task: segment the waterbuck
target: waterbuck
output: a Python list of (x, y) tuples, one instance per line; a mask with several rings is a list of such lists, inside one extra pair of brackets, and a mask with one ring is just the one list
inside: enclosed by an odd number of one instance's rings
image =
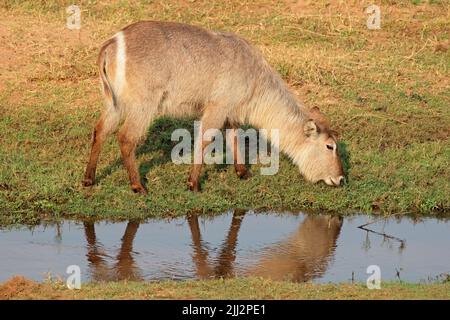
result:
[[(152, 121), (159, 115), (180, 116), (201, 115), (203, 132), (211, 128), (220, 129), (226, 126), (233, 130), (243, 123), (268, 130), (278, 129), (280, 141), (276, 148), (287, 154), (299, 168), (306, 179), (314, 183), (322, 180), (329, 185), (340, 185), (343, 180), (343, 171), (337, 147), (337, 137), (329, 127), (329, 123), (317, 107), (309, 110), (299, 104), (282, 79), (269, 65), (259, 51), (242, 38), (230, 33), (209, 31), (198, 27), (180, 23), (145, 21), (131, 24), (104, 43), (99, 52), (98, 60), (101, 82), (106, 102), (106, 107), (94, 129), (91, 153), (83, 181), (84, 186), (94, 185), (96, 167), (101, 147), (107, 136), (115, 131), (123, 123), (117, 135), (123, 160), (134, 192), (146, 193), (137, 168), (135, 152), (137, 144), (141, 141)], [(189, 177), (190, 190), (198, 191), (202, 164), (194, 164)], [(248, 176), (245, 165), (236, 161), (238, 149), (235, 142), (233, 146), (236, 172), (241, 177)], [(205, 141), (201, 144), (204, 149), (209, 143)]]
[[(306, 216), (298, 228), (285, 239), (270, 246), (266, 246), (258, 252), (259, 259), (256, 263), (246, 268), (245, 275), (268, 278), (275, 280), (289, 280), (297, 282), (309, 281), (323, 274), (327, 268), (334, 255), (336, 244), (343, 222), (342, 218), (337, 216)], [(212, 261), (208, 258), (211, 253), (204, 244), (197, 215), (191, 214), (187, 216), (188, 223), (191, 233), (193, 254), (192, 255), (197, 277), (203, 279), (215, 277), (228, 278), (236, 275), (236, 261), (238, 237), (246, 213), (241, 211), (235, 211), (226, 237), (217, 253), (217, 257)]]

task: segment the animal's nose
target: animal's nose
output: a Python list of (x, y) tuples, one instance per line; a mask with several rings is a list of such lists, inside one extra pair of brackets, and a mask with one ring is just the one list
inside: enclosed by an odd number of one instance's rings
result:
[(345, 182), (345, 180), (344, 176), (340, 176), (338, 177), (333, 179), (332, 177), (331, 179), (332, 181), (335, 186), (343, 186)]

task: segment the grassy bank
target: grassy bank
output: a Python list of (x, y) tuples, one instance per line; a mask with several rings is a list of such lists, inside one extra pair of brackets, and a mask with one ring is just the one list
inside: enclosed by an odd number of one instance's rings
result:
[(329, 284), (325, 285), (311, 284), (299, 284), (258, 279), (242, 279), (191, 281), (166, 281), (153, 283), (139, 282), (123, 282), (88, 284), (82, 286), (81, 290), (69, 290), (64, 284), (55, 282), (39, 283), (19, 277), (15, 277), (0, 285), (0, 299), (149, 299), (450, 299), (450, 283), (436, 284), (426, 284), (384, 283), (380, 290), (369, 290), (364, 284)]
[[(450, 210), (450, 146), (449, 142), (450, 112), (450, 51), (449, 47), (450, 9), (447, 1), (381, 1), (382, 30), (367, 30), (365, 10), (369, 2), (310, 2), (284, 1), (276, 4), (269, 1), (137, 1), (130, 2), (76, 1), (82, 7), (82, 28), (80, 32), (66, 29), (66, 6), (72, 1), (23, 1), (5, 0), (0, 5), (0, 177), (0, 224), (35, 222), (44, 217), (55, 218), (61, 217), (136, 218), (179, 215), (191, 211), (216, 213), (232, 208), (248, 208), (381, 211), (386, 213), (415, 211), (423, 214)], [(232, 167), (207, 166), (202, 184), (204, 192), (195, 194), (188, 191), (186, 182), (190, 167), (170, 163), (170, 134), (174, 128), (193, 126), (188, 120), (161, 119), (150, 129), (149, 137), (139, 153), (140, 171), (146, 179), (149, 192), (147, 196), (134, 195), (129, 189), (127, 176), (119, 157), (119, 148), (113, 136), (108, 140), (101, 155), (96, 186), (85, 189), (80, 184), (89, 151), (91, 131), (102, 107), (95, 60), (100, 43), (125, 25), (141, 19), (170, 20), (191, 23), (209, 28), (236, 32), (258, 46), (307, 106), (318, 106), (331, 118), (333, 126), (340, 132), (346, 152), (349, 184), (340, 190), (306, 183), (287, 158), (281, 158), (279, 174), (272, 176), (260, 176), (257, 165), (252, 168), (253, 178), (239, 182)]]

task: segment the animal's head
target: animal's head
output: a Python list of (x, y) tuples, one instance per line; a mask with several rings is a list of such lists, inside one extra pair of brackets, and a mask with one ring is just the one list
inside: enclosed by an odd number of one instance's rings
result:
[(319, 108), (315, 107), (309, 111), (310, 117), (303, 125), (304, 141), (297, 162), (301, 172), (307, 180), (313, 183), (323, 180), (326, 184), (334, 186), (339, 186), (343, 184), (344, 180), (344, 174), (338, 148), (338, 138), (336, 132), (330, 130), (329, 122)]

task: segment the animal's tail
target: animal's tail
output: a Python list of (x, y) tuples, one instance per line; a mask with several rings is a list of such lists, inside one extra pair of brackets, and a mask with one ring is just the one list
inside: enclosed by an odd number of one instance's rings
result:
[(112, 106), (117, 107), (117, 101), (106, 71), (106, 63), (107, 63), (106, 59), (107, 53), (106, 51), (108, 47), (116, 41), (114, 37), (106, 41), (102, 46), (99, 52), (97, 62), (99, 69), (100, 78), (102, 85), (103, 91), (108, 104)]

